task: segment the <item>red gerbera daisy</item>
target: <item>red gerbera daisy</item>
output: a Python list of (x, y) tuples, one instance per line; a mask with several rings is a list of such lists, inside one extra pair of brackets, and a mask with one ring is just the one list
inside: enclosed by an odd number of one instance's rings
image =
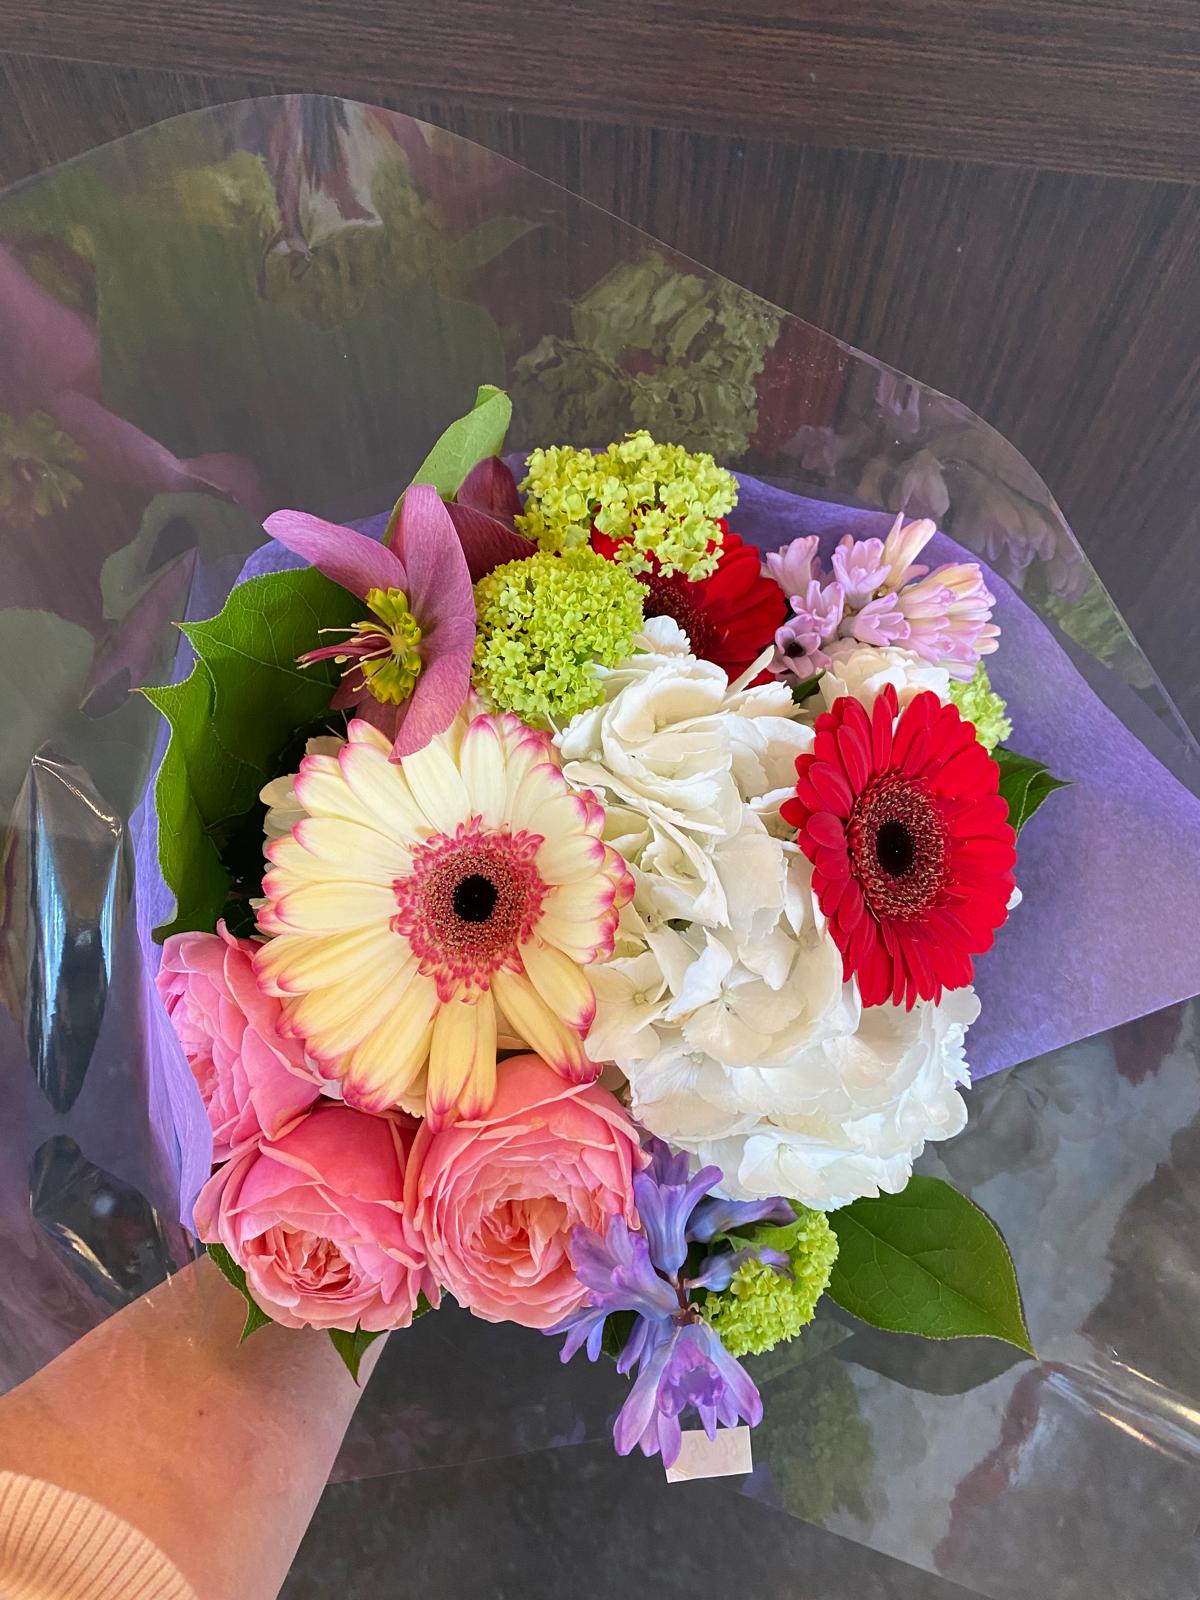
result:
[[(724, 519), (719, 520), (722, 537), (717, 569), (707, 578), (692, 582), (684, 573), (661, 574), (657, 569), (637, 575), (648, 591), (645, 603), (645, 617), (670, 615), (688, 636), (693, 654), (720, 665), (732, 680), (741, 674), (770, 643), (788, 613), (787, 601), (775, 581), (762, 575), (760, 553), (729, 530)], [(612, 560), (620, 543), (595, 529), (590, 540), (595, 551)]]
[(877, 698), (871, 715), (852, 696), (842, 696), (816, 722), (813, 750), (798, 758), (796, 795), (781, 807), (783, 818), (798, 829), (798, 844), (813, 865), (813, 890), (843, 958), (844, 979), (856, 975), (864, 1005), (940, 999), (944, 989), (963, 987), (973, 979), (972, 956), (988, 949), (1005, 918), (1014, 883), (1015, 835), (1007, 820), (1008, 806), (998, 792), (999, 768), (978, 742), (973, 726), (931, 692), (919, 693), (897, 718), (897, 694), (889, 684)]

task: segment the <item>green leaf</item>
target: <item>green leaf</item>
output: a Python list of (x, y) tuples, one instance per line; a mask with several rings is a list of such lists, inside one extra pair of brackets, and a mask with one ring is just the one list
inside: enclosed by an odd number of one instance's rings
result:
[[(413, 484), (432, 484), (444, 500), (453, 497), (471, 470), (482, 460), (501, 453), (512, 415), (512, 403), (505, 392), (491, 385), (484, 385), (479, 388), (472, 411), (450, 424), (412, 477)], [(389, 541), (403, 499), (402, 495), (389, 520), (384, 542)]]
[(824, 675), (824, 668), (805, 679), (792, 685), (792, 697), (795, 704), (802, 704), (817, 692), (821, 679)]
[[(369, 1332), (357, 1327), (353, 1332), (337, 1329), (328, 1330), (331, 1342), (357, 1384), (362, 1357), (375, 1340), (381, 1336), (381, 1332)], [(413, 1322), (434, 1309), (424, 1294), (420, 1291), (413, 1313)]]
[(362, 610), (362, 602), (311, 568), (256, 577), (236, 586), (216, 618), (183, 626), (199, 660), (183, 683), (142, 690), (170, 723), (171, 735), (155, 786), (160, 867), (176, 902), (175, 917), (154, 931), (160, 941), (178, 931), (212, 928), (222, 913), (233, 881), (218, 844), (231, 822), (251, 811), (265, 782), (274, 775), (279, 755), (298, 729), (327, 714), (336, 669), (327, 661), (306, 669), (296, 666), (296, 656), (316, 646), (322, 628), (348, 626)]
[(251, 578), (237, 585), (217, 617), (182, 627), (213, 682), (213, 731), (225, 751), (269, 777), (276, 756), (296, 728), (312, 723), (328, 711), (333, 675), (329, 665), (297, 666), (297, 657), (321, 644), (321, 630), (348, 628), (364, 613), (364, 603), (312, 567)]
[(328, 1329), (330, 1340), (356, 1383), (358, 1382), (360, 1364), (364, 1354), (373, 1342), (381, 1336), (381, 1332), (369, 1332), (357, 1327), (352, 1333), (341, 1329)]
[(165, 881), (175, 897), (175, 917), (154, 930), (154, 937), (161, 941), (176, 932), (213, 928), (221, 913), (231, 882), (209, 828), (253, 806), (263, 782), (263, 774), (228, 755), (213, 734), (213, 683), (205, 667), (199, 662), (183, 683), (142, 690), (167, 720), (172, 731), (155, 783), (159, 862)]
[(1017, 834), (1047, 797), (1056, 790), (1069, 786), (1066, 782), (1053, 777), (1043, 764), (999, 746), (993, 754), (1001, 770), (999, 792), (1009, 805), (1009, 822)]
[(218, 1244), (208, 1244), (206, 1248), (211, 1259), (225, 1277), (238, 1291), (246, 1301), (247, 1309), (246, 1317), (239, 1342), (243, 1342), (252, 1334), (273, 1321), (253, 1299), (249, 1291), (245, 1273), (224, 1247)]
[(829, 1215), (840, 1245), (827, 1293), (839, 1306), (872, 1326), (934, 1338), (995, 1337), (1034, 1355), (1024, 1320), (1014, 1267), (1000, 1232), (980, 1208), (941, 1179), (913, 1176), (902, 1193), (860, 1200)]

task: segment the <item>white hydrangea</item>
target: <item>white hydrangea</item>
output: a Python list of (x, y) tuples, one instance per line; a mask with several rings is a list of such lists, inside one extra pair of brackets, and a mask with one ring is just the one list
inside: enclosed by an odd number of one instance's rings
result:
[[(603, 675), (604, 702), (573, 719), (557, 738), (568, 781), (596, 791), (607, 809), (606, 837), (631, 864), (637, 893), (623, 914), (614, 958), (589, 970), (598, 1005), (587, 1046), (594, 1059), (615, 1062), (628, 1081), (633, 1112), (651, 1132), (723, 1169), (727, 1193), (747, 1197), (783, 1193), (819, 1209), (902, 1187), (924, 1142), (959, 1132), (965, 1119), (963, 1036), (979, 1009), (972, 990), (959, 991), (936, 1006), (862, 1008), (855, 983), (842, 983), (842, 962), (811, 892), (811, 867), (779, 820), (779, 805), (793, 788), (796, 756), (812, 747), (812, 722), (825, 703), (816, 696), (798, 709), (784, 683), (747, 687), (761, 663), (732, 685), (718, 665), (693, 657), (676, 623), (665, 616), (648, 621), (636, 657)], [(850, 644), (821, 683), (821, 696), (853, 692), (869, 705), (884, 682), (893, 681), (904, 702), (925, 687), (946, 697), (948, 677), (907, 652)]]
[(819, 700), (815, 697), (808, 702), (808, 708), (829, 709), (838, 697), (853, 695), (869, 710), (884, 687), (889, 683), (895, 688), (899, 708), (903, 709), (918, 693), (931, 689), (944, 704), (949, 700), (950, 675), (945, 668), (926, 662), (913, 652), (897, 646), (877, 647), (846, 639), (837, 641), (825, 648), (831, 662), (818, 682)]

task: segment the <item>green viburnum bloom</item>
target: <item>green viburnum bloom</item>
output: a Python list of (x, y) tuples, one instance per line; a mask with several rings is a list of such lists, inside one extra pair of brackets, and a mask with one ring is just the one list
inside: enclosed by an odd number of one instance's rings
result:
[(682, 572), (694, 580), (709, 576), (716, 568), (721, 531), (716, 523), (732, 509), (737, 497), (736, 480), (707, 453), (691, 453), (676, 445), (657, 444), (649, 433), (640, 430), (599, 454), (565, 445), (534, 450), (527, 460), (527, 475), (520, 486), (526, 495), (525, 513), (516, 519), (517, 526), (546, 552), (586, 547), (594, 527), (619, 544), (613, 558), (638, 573), (651, 570), (651, 554), (663, 574)]
[(974, 725), (978, 739), (989, 754), (1012, 733), (1012, 725), (1006, 714), (1006, 703), (992, 688), (984, 665), (980, 661), (973, 677), (967, 681), (950, 680), (950, 699), (963, 717)]
[(766, 1353), (780, 1342), (794, 1338), (813, 1317), (817, 1303), (827, 1287), (838, 1249), (837, 1238), (824, 1213), (795, 1204), (796, 1222), (782, 1227), (761, 1225), (745, 1231), (748, 1242), (788, 1254), (790, 1277), (759, 1261), (747, 1261), (736, 1271), (728, 1289), (708, 1295), (702, 1312), (733, 1357)]
[(519, 432), (529, 438), (565, 437), (596, 440), (611, 435), (616, 417), (691, 449), (704, 448), (721, 460), (744, 452), (758, 425), (757, 378), (779, 333), (782, 314), (726, 280), (683, 273), (656, 251), (612, 269), (572, 305), (570, 334), (544, 336), (514, 367), (512, 390)]
[(634, 636), (642, 626), (644, 588), (630, 572), (583, 545), (557, 554), (545, 552), (501, 566), (475, 584), (477, 627), (473, 678), (477, 688), (499, 709), (512, 711), (532, 725), (541, 727), (564, 720), (598, 702), (602, 692), (594, 667), (615, 665), (629, 654)]
[(0, 512), (22, 523), (43, 518), (64, 510), (82, 489), (82, 481), (72, 468), (85, 459), (83, 450), (45, 412), (33, 412), (17, 417), (0, 412)]

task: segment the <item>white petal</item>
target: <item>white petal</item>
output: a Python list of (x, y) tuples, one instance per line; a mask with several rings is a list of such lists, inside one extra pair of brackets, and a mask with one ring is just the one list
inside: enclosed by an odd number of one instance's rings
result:
[(509, 1023), (537, 1054), (563, 1076), (574, 1082), (588, 1081), (595, 1076), (595, 1069), (586, 1057), (580, 1036), (548, 1008), (524, 974), (518, 976), (501, 969), (493, 975), (492, 984), (495, 997)]
[(450, 834), (473, 814), (472, 801), (458, 767), (442, 741), (435, 739), (400, 764), (414, 799), (432, 828), (437, 832)]
[(481, 816), (490, 826), (498, 826), (506, 817), (507, 794), (503, 746), (494, 721), (488, 717), (478, 717), (471, 722), (464, 733), (459, 758), (462, 775), (468, 792), (473, 813)]
[(561, 951), (536, 938), (521, 947), (521, 955), (527, 973), (538, 993), (552, 1011), (571, 1027), (584, 1034), (595, 1016), (596, 1003), (592, 987), (579, 966)]
[(271, 922), (279, 925), (278, 930), (317, 933), (337, 933), (387, 921), (395, 910), (395, 898), (391, 888), (379, 885), (309, 883), (290, 890), (273, 904)]
[(399, 1103), (426, 1065), (438, 1003), (434, 980), (418, 976), (411, 981), (403, 996), (385, 1018), (339, 1066), (338, 1074), (347, 1104), (377, 1113)]
[(399, 957), (407, 953), (409, 946), (385, 925), (374, 924), (351, 932), (319, 938), (287, 934), (267, 940), (255, 954), (255, 971), (261, 986), (269, 993), (301, 993), (315, 987), (328, 986), (357, 977), (376, 960), (389, 959), (394, 946)]
[(490, 1106), (495, 1091), (496, 1069), (496, 1014), (491, 994), (486, 992), (473, 1001), (455, 999), (441, 1005), (436, 1017), (431, 1042), (426, 1098), (426, 1111), (432, 1132), (445, 1125), (456, 1108), (461, 1116), (472, 1118), (483, 1114)]
[(422, 838), (427, 830), (426, 819), (411, 795), (403, 767), (391, 761), (376, 745), (356, 744), (347, 747), (340, 756), (340, 771), (344, 782), (368, 814), (372, 826), (384, 832), (406, 838)]

